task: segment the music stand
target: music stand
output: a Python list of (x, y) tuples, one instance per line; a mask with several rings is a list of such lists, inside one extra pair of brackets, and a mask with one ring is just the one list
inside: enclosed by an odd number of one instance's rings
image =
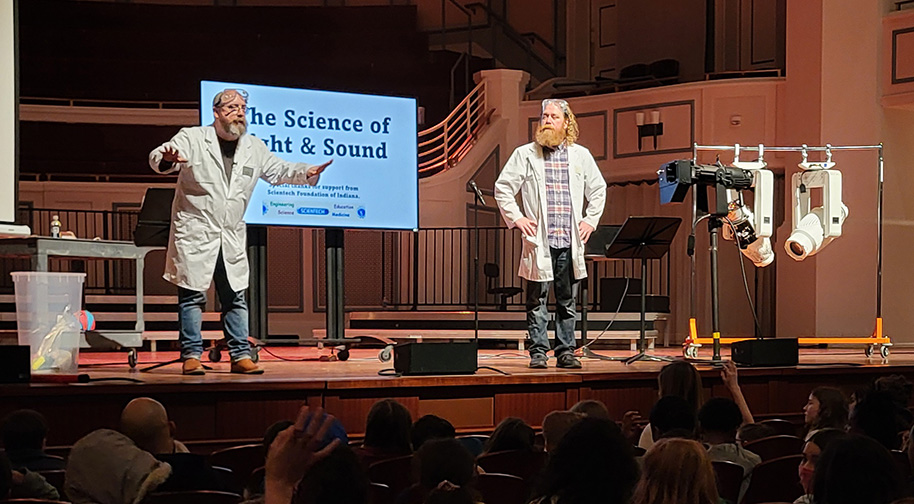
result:
[[(660, 361), (672, 361), (672, 358), (646, 354), (646, 280), (647, 266), (646, 259), (659, 259), (669, 252), (670, 246), (681, 222), (681, 218), (675, 217), (644, 217), (630, 216), (625, 221), (613, 240), (606, 248), (605, 257), (619, 259), (639, 259), (641, 263), (641, 280), (640, 331), (638, 346), (638, 353), (623, 360), (627, 365), (641, 360)], [(601, 357), (608, 360), (617, 360), (611, 358)]]

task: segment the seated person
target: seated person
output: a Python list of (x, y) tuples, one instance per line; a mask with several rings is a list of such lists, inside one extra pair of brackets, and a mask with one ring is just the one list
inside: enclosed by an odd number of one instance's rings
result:
[(650, 415), (650, 426), (652, 430), (652, 440), (658, 440), (664, 438), (680, 438), (695, 439), (696, 413), (689, 402), (680, 396), (668, 395), (659, 399), (652, 408)]
[(515, 450), (530, 451), (537, 451), (535, 444), (535, 433), (533, 429), (520, 418), (512, 417), (507, 417), (498, 424), (484, 446), (483, 454), (493, 453), (503, 451)]
[(543, 434), (545, 442), (545, 452), (551, 452), (558, 446), (560, 441), (571, 428), (571, 427), (587, 415), (570, 411), (553, 411), (546, 415), (543, 420)]
[(205, 456), (189, 453), (185, 447), (173, 437), (176, 428), (175, 423), (169, 420), (164, 405), (150, 398), (143, 397), (132, 400), (122, 411), (120, 424), (122, 433), (131, 439), (139, 448), (152, 454), (159, 460), (168, 463), (172, 469), (170, 477), (159, 487), (158, 491), (201, 490), (228, 490), (231, 486), (212, 467)]
[(456, 431), (453, 425), (446, 419), (433, 415), (425, 415), (413, 423), (410, 432), (410, 438), (413, 451), (418, 451), (421, 446), (427, 441), (432, 439), (451, 438), (455, 438)]
[(17, 471), (13, 470), (9, 461), (3, 452), (0, 452), (0, 502), (7, 498), (22, 499), (30, 498), (39, 499), (56, 500), (60, 497), (58, 491), (43, 478), (40, 474), (23, 469)]
[(27, 469), (31, 471), (62, 470), (66, 468), (66, 463), (63, 458), (47, 454), (44, 452), (48, 427), (45, 417), (37, 411), (26, 409), (22, 409), (13, 412), (5, 417), (0, 428), (0, 435), (8, 458), (13, 469)]
[(707, 400), (699, 411), (699, 421), (701, 440), (709, 446), (708, 451), (711, 460), (733, 462), (743, 467), (743, 480), (741, 484), (738, 502), (742, 500), (748, 487), (752, 471), (761, 461), (761, 457), (736, 443), (736, 433), (742, 421), (742, 416), (739, 406), (733, 401), (727, 398), (718, 397)]
[(372, 463), (411, 454), (410, 433), (412, 422), (411, 414), (403, 405), (392, 399), (384, 399), (375, 403), (369, 411), (366, 421), (365, 435), (362, 445), (354, 450), (366, 470)]
[(109, 504), (141, 502), (150, 493), (161, 489), (161, 485), (171, 476), (171, 468), (169, 464), (158, 460), (151, 454), (137, 447), (131, 439), (119, 432), (108, 429), (99, 429), (83, 437), (74, 444), (69, 455), (66, 475), (65, 492), (69, 500), (74, 504)]

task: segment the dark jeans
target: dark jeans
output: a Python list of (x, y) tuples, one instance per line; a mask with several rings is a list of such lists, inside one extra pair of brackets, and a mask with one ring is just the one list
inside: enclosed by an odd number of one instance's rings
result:
[[(224, 333), (230, 357), (234, 361), (250, 357), (250, 345), (247, 339), (249, 333), (248, 314), (244, 291), (233, 291), (227, 277), (221, 251), (216, 263), (213, 279), (222, 309), (222, 320)], [(193, 358), (200, 359), (203, 353), (202, 328), (202, 315), (207, 299), (205, 293), (178, 287), (179, 318), (179, 340), (181, 347), (181, 355), (183, 359)]]
[(571, 248), (560, 249), (550, 248), (554, 282), (542, 282), (528, 281), (526, 302), (528, 333), (530, 343), (528, 348), (530, 355), (545, 355), (549, 348), (547, 329), (549, 317), (547, 303), (550, 284), (552, 283), (556, 300), (555, 327), (556, 338), (554, 352), (556, 357), (573, 351), (575, 347), (575, 306), (578, 286), (579, 282), (573, 276)]

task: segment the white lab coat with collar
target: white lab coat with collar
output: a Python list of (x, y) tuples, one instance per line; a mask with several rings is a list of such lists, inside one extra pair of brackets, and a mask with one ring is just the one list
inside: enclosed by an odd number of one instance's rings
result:
[[(249, 280), (249, 266), (246, 254), (246, 227), (243, 216), (256, 182), (260, 177), (272, 184), (316, 185), (319, 175), (308, 178), (305, 172), (314, 165), (284, 161), (272, 154), (261, 139), (245, 134), (239, 139), (234, 156), (231, 179), (227, 179), (215, 127), (211, 126), (183, 128), (169, 141), (153, 150), (149, 156), (150, 167), (160, 173), (179, 172), (172, 212), (170, 235), (163, 278), (176, 285), (193, 291), (206, 291), (211, 284), (217, 259), (221, 248), (228, 280), (234, 292), (247, 289)], [(167, 146), (174, 147), (188, 162), (173, 164), (169, 170), (160, 170), (159, 166)]]
[[(513, 228), (518, 219), (525, 216), (537, 223), (535, 239), (536, 245), (524, 240), (518, 275), (530, 281), (546, 282), (554, 280), (545, 219), (547, 214), (547, 207), (543, 148), (533, 142), (516, 148), (495, 182), (495, 198), (503, 217), (509, 228)], [(596, 228), (603, 212), (606, 196), (606, 183), (589, 150), (582, 146), (573, 144), (568, 147), (569, 180), (574, 220), (571, 247), (573, 272), (576, 280), (587, 276), (584, 254), (584, 247), (577, 229), (577, 225), (581, 220)], [(515, 199), (519, 190), (521, 194), (523, 211)], [(584, 207), (584, 198), (588, 201)]]

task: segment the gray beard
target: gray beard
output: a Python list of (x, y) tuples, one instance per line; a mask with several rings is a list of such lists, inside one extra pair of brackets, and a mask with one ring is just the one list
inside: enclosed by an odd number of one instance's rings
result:
[(242, 136), (246, 133), (246, 122), (236, 122), (232, 121), (234, 122), (220, 123), (221, 128), (226, 135), (230, 136), (232, 140), (236, 140)]

